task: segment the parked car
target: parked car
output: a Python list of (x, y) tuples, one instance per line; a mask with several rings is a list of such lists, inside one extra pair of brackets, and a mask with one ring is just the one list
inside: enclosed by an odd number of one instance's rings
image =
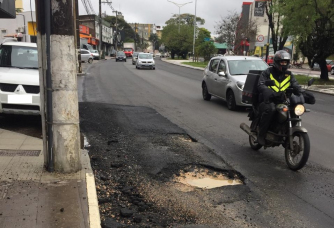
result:
[(83, 62), (87, 62), (91, 64), (93, 62), (93, 58), (94, 58), (92, 53), (89, 50), (83, 49), (80, 50), (81, 57), (81, 61)]
[[(326, 62), (328, 72), (331, 72), (332, 66), (334, 65), (334, 61), (332, 60), (327, 59)], [(318, 63), (314, 63), (312, 70), (319, 70), (320, 72), (320, 67)]]
[(228, 109), (232, 110), (236, 110), (238, 106), (250, 106), (250, 104), (242, 103), (242, 95), (243, 87), (247, 77), (249, 70), (265, 70), (269, 67), (264, 61), (257, 57), (245, 56), (218, 56), (212, 58), (209, 62), (203, 73), (202, 88), (202, 93), (203, 99), (209, 101), (213, 95), (226, 101)]
[(40, 90), (39, 81), (38, 58), (37, 43), (17, 42), (5, 42), (0, 45), (0, 113), (11, 114), (40, 115)]
[(132, 65), (135, 65), (138, 57), (138, 53), (140, 52), (134, 52), (132, 56)]
[(332, 76), (333, 74), (334, 76), (334, 65), (332, 65), (331, 68), (330, 72)]
[(93, 59), (95, 60), (99, 60), (100, 58), (100, 56), (98, 50), (91, 50), (92, 56), (93, 54)]
[(138, 56), (136, 64), (136, 68), (139, 69), (143, 68), (147, 68), (155, 70), (155, 62), (153, 58), (153, 55), (149, 53), (139, 53)]
[(118, 51), (116, 54), (116, 63), (118, 61), (122, 61), (126, 62), (126, 58), (127, 58), (124, 52), (122, 51)]

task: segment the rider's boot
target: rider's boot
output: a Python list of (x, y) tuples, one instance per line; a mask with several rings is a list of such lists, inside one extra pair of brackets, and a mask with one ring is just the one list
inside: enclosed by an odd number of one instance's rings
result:
[(264, 145), (266, 144), (265, 138), (267, 131), (269, 128), (272, 117), (275, 111), (275, 107), (273, 103), (262, 103), (261, 102), (260, 107), (262, 113), (261, 118), (259, 124), (259, 129), (257, 141), (259, 144)]

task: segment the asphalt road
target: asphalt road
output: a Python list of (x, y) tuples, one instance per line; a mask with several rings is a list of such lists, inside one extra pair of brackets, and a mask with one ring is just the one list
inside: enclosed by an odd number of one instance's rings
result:
[[(141, 106), (152, 108), (185, 131), (199, 142), (211, 148), (214, 153), (239, 172), (246, 178), (246, 185), (260, 196), (262, 202), (266, 202), (268, 216), (272, 215), (280, 222), (282, 227), (334, 227), (334, 183), (333, 166), (334, 157), (332, 140), (334, 135), (333, 131), (334, 97), (330, 95), (316, 94), (317, 104), (308, 107), (313, 111), (303, 116), (303, 126), (308, 129), (311, 142), (311, 155), (308, 163), (305, 168), (297, 172), (290, 171), (285, 164), (283, 148), (271, 148), (254, 152), (249, 148), (247, 135), (238, 127), (242, 121), (248, 123), (247, 112), (243, 109), (236, 112), (229, 111), (226, 107), (225, 102), (214, 98), (208, 102), (203, 100), (201, 94), (201, 87), (202, 71), (172, 65), (156, 59), (156, 70), (136, 70), (130, 61), (124, 63), (107, 60), (91, 65), (88, 70), (87, 75), (78, 79), (80, 101), (106, 103), (116, 105)], [(238, 202), (232, 202), (233, 207), (238, 207)], [(289, 221), (295, 221), (295, 223), (289, 225)], [(275, 227), (275, 223), (270, 226)]]

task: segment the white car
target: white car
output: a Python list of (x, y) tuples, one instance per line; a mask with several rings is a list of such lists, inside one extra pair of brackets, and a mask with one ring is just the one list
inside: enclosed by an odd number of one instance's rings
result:
[(5, 42), (0, 45), (0, 113), (11, 114), (40, 115), (40, 88), (39, 81), (38, 58), (37, 46), (35, 43), (17, 42)]
[(93, 59), (98, 60), (100, 59), (100, 56), (98, 50), (90, 50), (91, 54), (93, 55)]
[(83, 49), (80, 50), (81, 57), (81, 61), (83, 62), (87, 62), (91, 64), (93, 62), (93, 58), (94, 58), (92, 53), (89, 50)]
[(136, 68), (138, 69), (147, 68), (155, 70), (155, 62), (153, 58), (153, 55), (149, 53), (139, 53), (138, 56), (136, 64)]

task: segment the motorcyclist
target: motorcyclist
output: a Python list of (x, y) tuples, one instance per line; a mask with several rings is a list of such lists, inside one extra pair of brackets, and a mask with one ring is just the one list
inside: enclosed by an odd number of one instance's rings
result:
[[(258, 139), (258, 143), (265, 146), (265, 137), (273, 116), (275, 112), (275, 100), (284, 100), (285, 96), (285, 90), (289, 87), (294, 89), (294, 94), (299, 96), (302, 92), (302, 90), (291, 71), (287, 71), (290, 61), (290, 54), (284, 50), (280, 50), (275, 53), (273, 66), (262, 72), (259, 79), (257, 88), (259, 93), (259, 107), (260, 117)], [(275, 86), (266, 86), (264, 82), (268, 80), (272, 80), (275, 81)]]

